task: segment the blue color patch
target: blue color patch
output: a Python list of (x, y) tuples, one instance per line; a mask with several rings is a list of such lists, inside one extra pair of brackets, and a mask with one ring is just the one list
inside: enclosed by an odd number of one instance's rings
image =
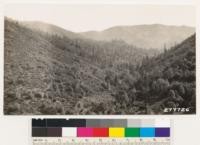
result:
[(140, 137), (155, 137), (155, 128), (140, 128)]

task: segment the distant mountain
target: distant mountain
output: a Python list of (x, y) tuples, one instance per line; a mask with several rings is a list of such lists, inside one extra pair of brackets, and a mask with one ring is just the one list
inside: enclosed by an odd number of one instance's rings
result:
[(123, 40), (129, 44), (131, 44), (138, 47), (150, 49), (151, 48), (160, 49), (165, 47), (169, 48), (174, 45), (179, 43), (188, 37), (195, 33), (195, 28), (191, 27), (183, 26), (172, 26), (157, 24), (154, 24), (150, 25), (145, 25), (125, 26), (118, 26), (107, 29), (103, 31), (94, 31), (84, 32), (80, 34), (86, 38), (87, 38), (95, 40), (104, 40), (109, 41), (115, 39), (119, 40)]
[(74, 38), (78, 38), (82, 37), (80, 35), (75, 33), (71, 31), (69, 31), (65, 29), (52, 24), (44, 23), (46, 22), (34, 21), (20, 21), (22, 22), (18, 22), (22, 25), (33, 30), (35, 30), (51, 34), (51, 35), (66, 36), (64, 37)]
[(93, 31), (78, 33), (73, 32), (57, 26), (43, 22), (37, 21), (24, 21), (19, 23), (23, 24), (22, 25), (34, 30), (36, 30), (47, 33), (56, 35), (63, 36), (74, 39), (75, 38), (79, 38), (83, 39), (83, 38), (95, 40), (106, 41), (118, 40), (122, 40), (131, 45), (134, 45), (135, 47), (148, 49), (152, 48), (157, 49), (163, 49), (164, 47), (169, 48), (172, 46), (181, 42), (188, 37), (195, 33), (195, 28), (191, 27), (183, 26), (171, 26), (158, 24), (146, 25), (124, 26), (120, 26), (112, 27), (103, 31)]

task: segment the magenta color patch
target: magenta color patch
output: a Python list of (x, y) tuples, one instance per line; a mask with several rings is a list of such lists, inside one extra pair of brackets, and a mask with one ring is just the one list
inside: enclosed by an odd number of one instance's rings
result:
[(77, 128), (77, 136), (80, 137), (93, 137), (93, 128), (89, 128), (81, 127), (79, 128)]

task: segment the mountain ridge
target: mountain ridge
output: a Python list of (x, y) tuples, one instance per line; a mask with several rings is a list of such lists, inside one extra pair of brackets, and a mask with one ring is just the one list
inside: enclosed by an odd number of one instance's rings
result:
[(164, 45), (166, 45), (168, 49), (172, 46), (181, 42), (188, 37), (195, 33), (195, 28), (186, 26), (177, 26), (169, 25), (157, 24), (154, 24), (150, 25), (142, 25), (122, 26), (118, 26), (109, 28), (102, 31), (92, 31), (80, 33), (83, 34), (81, 35), (89, 39), (106, 41), (110, 41), (114, 39), (119, 39), (123, 40), (129, 44), (134, 45), (137, 47), (146, 48), (155, 48), (160, 49), (164, 48)]
[(139, 48), (152, 49), (150, 48), (161, 50), (165, 49), (164, 48), (164, 47), (169, 48), (181, 42), (187, 38), (195, 33), (195, 29), (194, 27), (181, 25), (181, 26), (170, 25), (158, 24), (152, 24), (130, 25), (123, 25), (115, 26), (105, 29), (101, 31), (97, 31), (93, 30), (84, 32), (74, 32), (58, 26), (44, 22), (38, 21), (22, 21), (18, 22), (25, 26), (34, 30), (38, 30), (46, 33), (50, 33), (71, 38), (74, 39), (74, 38), (83, 39), (88, 39), (98, 41), (103, 41), (122, 40), (129, 44)]
[(52, 34), (53, 35), (57, 35), (63, 37), (63, 36), (65, 37), (74, 38), (78, 38), (82, 37), (80, 35), (76, 33), (65, 29), (61, 27), (57, 26), (53, 24), (50, 24), (46, 22), (36, 21), (22, 21), (19, 23), (26, 27), (31, 29), (36, 30), (43, 32)]

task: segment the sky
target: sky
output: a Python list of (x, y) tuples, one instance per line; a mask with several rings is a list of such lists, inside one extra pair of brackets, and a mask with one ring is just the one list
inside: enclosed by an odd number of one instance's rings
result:
[(56, 25), (71, 31), (78, 32), (90, 31), (91, 30), (100, 31), (114, 26), (123, 25), (129, 25), (152, 24), (179, 25), (195, 26), (195, 8), (191, 6), (187, 5), (133, 5), (129, 4), (129, 5), (90, 4), (7, 4), (4, 11), (5, 16), (18, 20), (25, 21), (41, 21)]

